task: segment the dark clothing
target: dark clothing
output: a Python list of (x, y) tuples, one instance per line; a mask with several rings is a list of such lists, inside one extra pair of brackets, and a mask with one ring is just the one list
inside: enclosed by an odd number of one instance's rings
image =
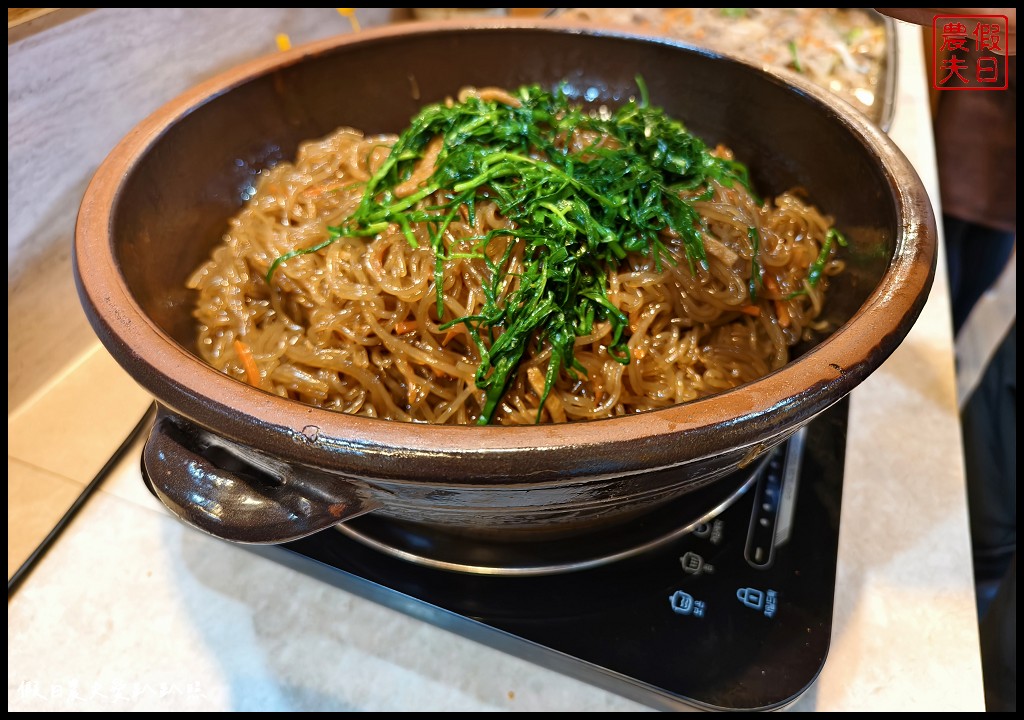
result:
[(943, 218), (954, 334), (958, 334), (973, 307), (981, 297), (996, 281), (1013, 252), (1015, 245), (1015, 234), (971, 222), (946, 214)]
[(980, 625), (980, 641), (986, 704), (988, 711), (1016, 711), (1016, 576), (1016, 327), (1014, 323), (987, 367), (983, 377), (961, 412), (973, 557)]
[(965, 462), (972, 541), (976, 577), (981, 582), (998, 581), (1007, 571), (1016, 549), (1016, 324), (1009, 331), (987, 367), (984, 377), (963, 408), (962, 415)]
[[(1016, 78), (1014, 56), (1008, 60), (1008, 90), (940, 91), (935, 119), (935, 134), (954, 330), (958, 334), (979, 298), (999, 277), (1016, 244)], [(1016, 328), (1014, 322), (961, 414), (974, 565), (980, 623), (980, 633), (986, 704), (989, 711), (1016, 711), (1015, 563), (1016, 549)]]
[(944, 214), (993, 229), (1016, 233), (1016, 90), (1015, 55), (1008, 62), (1008, 90), (940, 90), (935, 119), (935, 132), (941, 201)]
[(1016, 624), (1015, 620), (1016, 598), (1015, 552), (1009, 570), (1001, 582), (989, 609), (981, 621), (980, 630), (985, 693), (987, 710), (994, 712), (1016, 712)]

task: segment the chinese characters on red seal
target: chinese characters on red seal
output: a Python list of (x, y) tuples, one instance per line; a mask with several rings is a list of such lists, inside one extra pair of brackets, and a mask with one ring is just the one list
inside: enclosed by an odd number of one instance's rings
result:
[(1007, 60), (1008, 56), (1007, 36), (1008, 18), (1002, 15), (936, 15), (933, 20), (933, 83), (935, 88), (941, 90), (1005, 90), (1008, 86)]

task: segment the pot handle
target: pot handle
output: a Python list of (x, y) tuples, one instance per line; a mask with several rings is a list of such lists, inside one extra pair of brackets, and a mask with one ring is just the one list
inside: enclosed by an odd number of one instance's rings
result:
[(275, 544), (299, 539), (375, 509), (379, 505), (362, 494), (353, 484), (343, 481), (333, 482), (328, 490), (303, 484), (284, 466), (273, 471), (264, 469), (222, 446), (215, 437), (188, 422), (161, 411), (146, 443), (143, 454), (143, 472), (154, 493), (173, 514), (186, 523), (213, 536), (233, 542), (257, 544)]

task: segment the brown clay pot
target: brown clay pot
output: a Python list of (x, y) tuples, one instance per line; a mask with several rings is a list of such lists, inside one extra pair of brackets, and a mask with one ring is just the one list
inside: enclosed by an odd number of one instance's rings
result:
[[(852, 109), (801, 81), (781, 77), (740, 61), (668, 42), (537, 21), (410, 24), (330, 40), (245, 64), (187, 92), (145, 120), (118, 145), (99, 169), (83, 200), (76, 233), (75, 266), (83, 306), (103, 344), (131, 375), (157, 398), (161, 411), (145, 449), (144, 466), (154, 489), (174, 514), (209, 533), (233, 541), (271, 543), (297, 538), (365, 513), (510, 539), (579, 532), (592, 525), (627, 519), (747, 465), (846, 395), (880, 365), (904, 339), (923, 306), (935, 271), (936, 229), (927, 195), (913, 167), (884, 134)], [(455, 94), (463, 85), (568, 84), (582, 95), (592, 88), (609, 104), (635, 93), (637, 74), (646, 79), (651, 98), (710, 144), (724, 142), (750, 167), (757, 187), (766, 194), (802, 185), (849, 236), (848, 270), (833, 282), (827, 313), (839, 330), (765, 378), (713, 397), (646, 414), (591, 422), (511, 428), (427, 426), (354, 417), (306, 406), (250, 387), (215, 371), (193, 353), (194, 330), (185, 278), (207, 255), (242, 202), (241, 190), (259, 169), (293, 155), (299, 143), (347, 124), (371, 132), (399, 131), (422, 104)]]

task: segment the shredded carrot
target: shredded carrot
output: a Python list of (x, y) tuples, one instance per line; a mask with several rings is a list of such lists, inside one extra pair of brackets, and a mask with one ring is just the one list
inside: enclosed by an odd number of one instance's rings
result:
[(237, 355), (243, 366), (249, 384), (255, 387), (261, 387), (262, 383), (262, 377), (249, 347), (241, 339), (235, 339), (233, 345)]
[(456, 337), (460, 334), (460, 326), (452, 326), (448, 331), (441, 343), (444, 348)]
[(780, 289), (778, 284), (774, 277), (770, 275), (765, 275), (765, 286), (773, 296), (773, 300), (779, 325), (784, 328), (789, 328), (791, 319), (787, 308), (784, 301), (780, 296)]
[(779, 325), (784, 328), (788, 328), (790, 325), (790, 315), (784, 301), (780, 300), (775, 300), (774, 302)]
[(760, 308), (755, 305), (744, 305), (739, 308), (739, 311), (745, 314), (749, 315), (753, 317), (760, 317), (761, 313)]
[(401, 335), (415, 330), (418, 325), (416, 321), (411, 320), (407, 320), (396, 323), (394, 327), (396, 334)]

